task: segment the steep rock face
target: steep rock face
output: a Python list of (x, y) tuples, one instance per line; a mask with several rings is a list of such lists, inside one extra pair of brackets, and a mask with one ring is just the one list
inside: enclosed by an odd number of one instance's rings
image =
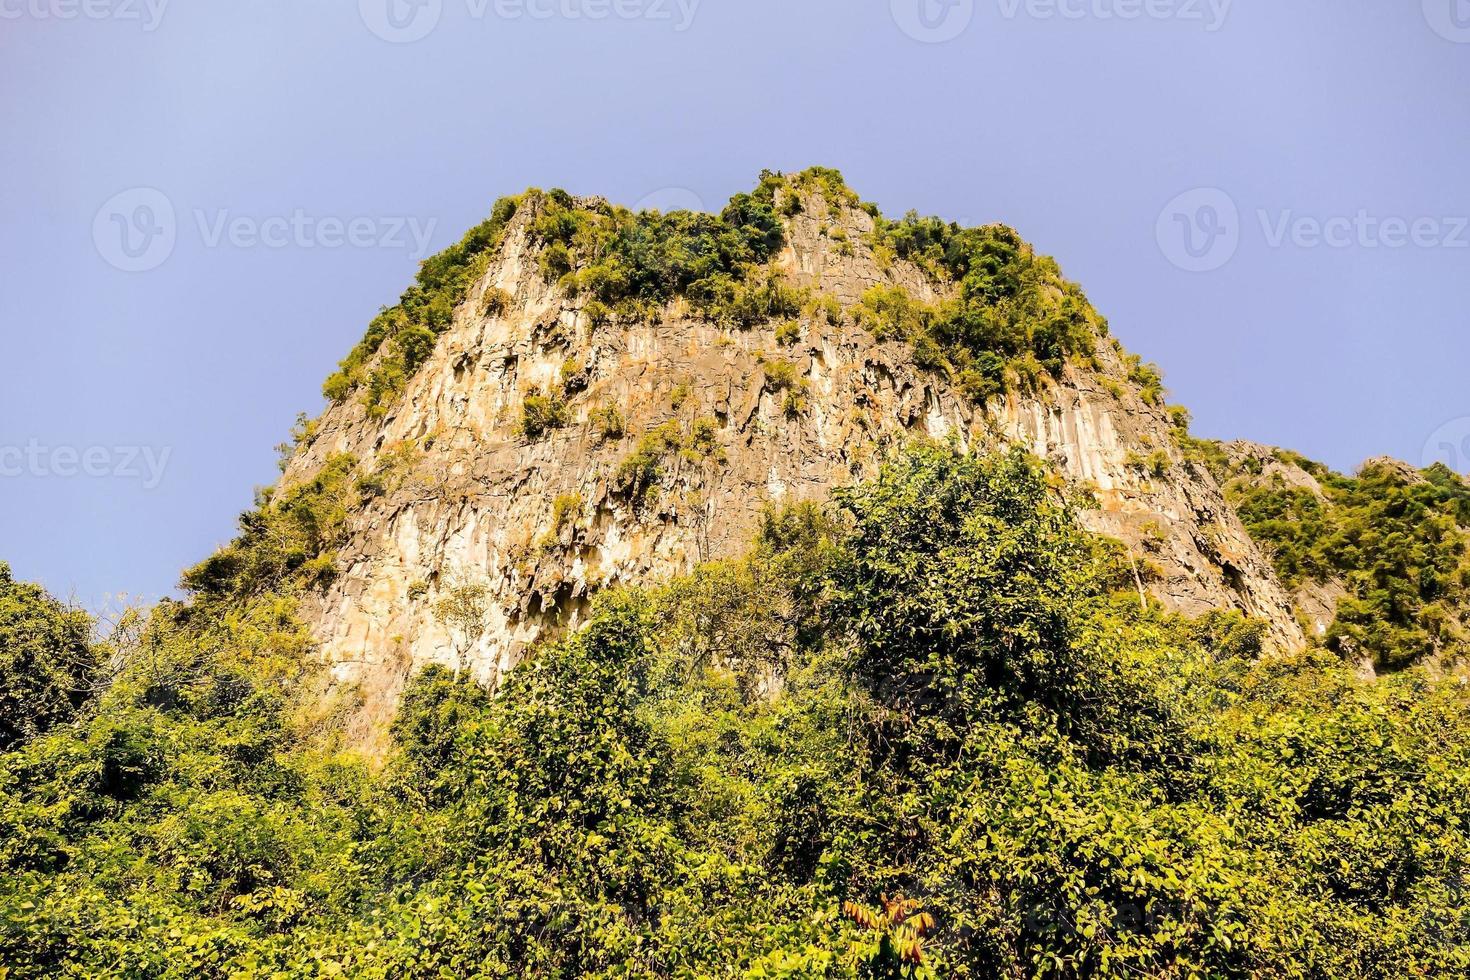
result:
[[(1084, 523), (1127, 544), (1150, 591), (1187, 614), (1232, 607), (1269, 620), (1278, 648), (1304, 642), (1285, 594), (1210, 475), (1177, 451), (1168, 414), (1138, 396), (1116, 347), (1104, 339), (1094, 368), (1074, 365), (1034, 395), (999, 398), (984, 412), (934, 374), (916, 367), (906, 344), (878, 342), (849, 317), (803, 316), (795, 342), (775, 324), (734, 331), (699, 320), (675, 302), (652, 325), (592, 324), (579, 305), (542, 279), (524, 215), (508, 227), (504, 245), (424, 364), (382, 418), (373, 418), (356, 398), (331, 406), (288, 466), (283, 485), (304, 479), (334, 453), (347, 452), (381, 470), (382, 493), (353, 518), (348, 544), (338, 552), (339, 576), (304, 610), (336, 681), (357, 693), (362, 739), (380, 730), (411, 672), (432, 661), (467, 670), (490, 685), (550, 631), (578, 626), (595, 591), (611, 584), (656, 580), (745, 549), (766, 503), (817, 499), (872, 472), (886, 450), (914, 435), (953, 440), (963, 448), (1021, 442), (1096, 495)], [(815, 202), (787, 221), (785, 249), (775, 264), (788, 279), (850, 307), (873, 285), (899, 285), (926, 303), (944, 298), (920, 269), (900, 261), (881, 261), (862, 240), (873, 220), (861, 210)], [(526, 394), (566, 390), (569, 422), (532, 441), (517, 428)], [(645, 493), (629, 460), (641, 450), (658, 466)], [(492, 316), (479, 313), (489, 290), (503, 290), (512, 301)], [(625, 432), (609, 435), (597, 414), (612, 405)], [(459, 597), (469, 615), (450, 614), (444, 600)]]
[(1194, 616), (1212, 609), (1237, 609), (1270, 623), (1270, 642), (1278, 649), (1294, 648), (1306, 642), (1273, 568), (1242, 525), (1212, 476), (1201, 466), (1185, 459), (1175, 444), (1171, 422), (1162, 409), (1146, 403), (1129, 388), (1119, 392), (1121, 371), (1112, 352), (1103, 352), (1099, 372), (1070, 366), (1049, 398), (1011, 399), (995, 413), (1006, 435), (1053, 463), (1061, 473), (1093, 489), (1099, 508), (1081, 515), (1085, 527), (1123, 542), (1136, 560), (1147, 564), (1150, 591), (1172, 609)]

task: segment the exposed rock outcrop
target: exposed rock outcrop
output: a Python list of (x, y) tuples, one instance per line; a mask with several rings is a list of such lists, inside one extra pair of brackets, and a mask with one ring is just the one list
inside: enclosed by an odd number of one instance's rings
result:
[[(1116, 346), (1104, 338), (1093, 366), (1075, 363), (1033, 395), (1010, 395), (981, 410), (937, 375), (916, 366), (906, 344), (880, 343), (848, 317), (806, 316), (778, 339), (777, 324), (732, 331), (697, 319), (675, 302), (655, 324), (593, 324), (576, 301), (543, 280), (523, 215), (508, 226), (504, 245), (426, 361), (380, 419), (353, 398), (330, 407), (287, 467), (285, 484), (310, 476), (332, 453), (349, 452), (381, 469), (383, 490), (353, 521), (334, 584), (312, 599), (305, 613), (338, 682), (357, 686), (366, 730), (388, 715), (412, 670), (429, 662), (455, 665), (492, 684), (547, 632), (578, 626), (595, 591), (614, 583), (645, 582), (685, 571), (701, 560), (744, 551), (766, 503), (817, 499), (872, 472), (885, 450), (914, 435), (953, 440), (963, 448), (1022, 442), (1096, 496), (1097, 508), (1083, 516), (1088, 527), (1125, 542), (1154, 595), (1180, 612), (1232, 607), (1267, 620), (1279, 649), (1305, 642), (1288, 597), (1208, 472), (1179, 452), (1168, 413), (1141, 397)], [(816, 204), (787, 220), (786, 246), (776, 265), (791, 280), (850, 307), (873, 285), (899, 285), (927, 303), (942, 299), (941, 288), (914, 265), (877, 257), (863, 239), (873, 220), (861, 210)], [(566, 389), (568, 423), (532, 441), (517, 428), (526, 394)], [(652, 432), (658, 473), (651, 492), (641, 493), (625, 463)], [(456, 590), (484, 602), (482, 622), (469, 628), (441, 609)], [(511, 302), (493, 314), (480, 313), (488, 290), (504, 290)], [(611, 406), (621, 418), (623, 433), (598, 414)]]

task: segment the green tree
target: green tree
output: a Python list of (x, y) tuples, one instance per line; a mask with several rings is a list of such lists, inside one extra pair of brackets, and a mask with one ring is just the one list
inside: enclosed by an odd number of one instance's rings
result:
[(14, 581), (9, 565), (0, 561), (0, 751), (6, 751), (72, 718), (98, 687), (104, 675), (103, 652), (91, 641), (92, 621), (86, 613), (63, 606), (38, 586)]

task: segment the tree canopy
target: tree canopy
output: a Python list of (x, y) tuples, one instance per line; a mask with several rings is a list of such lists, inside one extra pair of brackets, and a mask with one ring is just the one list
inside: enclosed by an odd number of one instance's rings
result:
[(158, 609), (111, 684), (70, 719), (13, 744), (0, 757), (0, 963), (11, 977), (626, 976), (871, 977), (1379, 977), (1463, 975), (1470, 967), (1464, 888), (1470, 852), (1470, 694), (1415, 668), (1367, 684), (1322, 649), (1285, 659), (1260, 656), (1260, 626), (1231, 613), (1190, 620), (1138, 605), (1111, 547), (1079, 530), (1066, 494), (1026, 455), (971, 457), (920, 445), (830, 505), (771, 512), (749, 554), (659, 586), (604, 592), (588, 627), (540, 649), (493, 695), (443, 669), (424, 670), (403, 696), (387, 766), (375, 770), (340, 749), (311, 697), (311, 669), (292, 613), (315, 548), (331, 546), (328, 500), (345, 491), (331, 480), (253, 514), (252, 526), (326, 529), (285, 539), (306, 553), (281, 565), (263, 533), (246, 543), (228, 590), (202, 574), (193, 600)]

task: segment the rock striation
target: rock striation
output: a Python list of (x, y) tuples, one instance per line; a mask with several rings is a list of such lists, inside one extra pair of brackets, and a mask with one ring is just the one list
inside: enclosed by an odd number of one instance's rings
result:
[[(743, 552), (767, 504), (820, 499), (872, 472), (887, 451), (914, 436), (952, 441), (966, 449), (1022, 443), (1095, 498), (1085, 525), (1126, 544), (1145, 587), (1167, 606), (1192, 615), (1216, 608), (1240, 610), (1270, 623), (1270, 642), (1284, 650), (1306, 642), (1290, 599), (1209, 472), (1178, 449), (1173, 418), (1138, 391), (1122, 349), (1104, 337), (1093, 364), (1072, 364), (1033, 393), (994, 399), (983, 410), (936, 373), (917, 367), (906, 343), (878, 341), (850, 317), (811, 313), (791, 325), (733, 329), (706, 322), (676, 300), (652, 323), (593, 322), (585, 303), (545, 280), (527, 212), (506, 226), (503, 243), (425, 362), (382, 415), (352, 397), (328, 407), (287, 464), (283, 486), (308, 478), (335, 453), (351, 453), (377, 474), (382, 490), (352, 517), (347, 542), (337, 553), (338, 576), (303, 609), (335, 682), (354, 694), (364, 737), (390, 715), (406, 679), (427, 663), (442, 663), (493, 684), (542, 637), (580, 624), (596, 591), (614, 584), (648, 582), (687, 571), (698, 562)], [(945, 299), (944, 289), (913, 264), (877, 255), (865, 239), (875, 220), (863, 209), (815, 201), (785, 221), (785, 247), (773, 265), (789, 281), (849, 308), (874, 286), (899, 286), (926, 303)], [(564, 392), (566, 423), (529, 439), (520, 426), (526, 396)], [(642, 452), (656, 464), (644, 488), (629, 460)]]

